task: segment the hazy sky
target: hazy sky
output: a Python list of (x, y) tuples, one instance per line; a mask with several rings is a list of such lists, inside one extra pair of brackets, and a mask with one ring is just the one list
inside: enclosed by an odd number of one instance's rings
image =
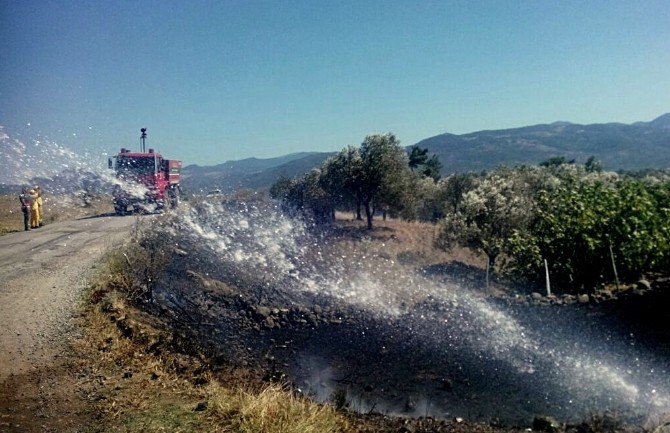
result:
[(367, 133), (394, 131), (405, 145), (445, 132), (459, 133), (565, 120), (581, 123), (648, 120), (670, 110), (670, 1), (458, 1), (186, 1), (54, 1), (0, 0), (0, 123), (9, 135), (26, 139), (45, 136), (73, 149), (116, 152), (122, 146), (137, 148), (140, 126), (149, 127), (149, 143), (170, 157), (183, 159), (187, 163), (210, 164), (251, 156), (268, 157), (299, 151), (330, 151), (361, 142)]

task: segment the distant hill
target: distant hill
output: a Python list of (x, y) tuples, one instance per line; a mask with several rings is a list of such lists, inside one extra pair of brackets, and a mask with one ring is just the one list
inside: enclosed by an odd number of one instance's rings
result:
[[(582, 125), (568, 122), (557, 122), (510, 129), (482, 131), (459, 135), (446, 133), (419, 141), (416, 145), (427, 149), (439, 157), (443, 165), (442, 175), (458, 172), (479, 171), (503, 165), (536, 164), (554, 156), (561, 156), (583, 162), (592, 155), (603, 162), (604, 168), (610, 170), (635, 170), (647, 168), (670, 168), (670, 112), (648, 122), (638, 122), (631, 124), (614, 123)], [(196, 192), (217, 189), (227, 193), (239, 188), (267, 188), (280, 176), (300, 176), (320, 164), (335, 153), (305, 152), (268, 159), (253, 158), (204, 167), (193, 165), (184, 168), (184, 190)]]
[(312, 168), (320, 166), (322, 162), (334, 153), (305, 152), (286, 155), (281, 157), (265, 159), (252, 158), (235, 161), (230, 161), (214, 166), (206, 166), (190, 165), (183, 168), (182, 185), (183, 190), (189, 192), (206, 192), (218, 189), (226, 193), (242, 188), (260, 189), (269, 187), (277, 179), (281, 176), (293, 177), (300, 176), (307, 172)]
[(649, 122), (638, 122), (631, 124), (612, 123), (583, 125), (566, 122), (559, 122), (502, 130), (481, 131), (460, 135), (446, 133), (422, 140), (416, 144), (437, 155), (443, 165), (443, 173), (475, 171), (493, 168), (500, 165), (535, 164), (553, 156), (562, 156), (582, 162), (592, 155), (603, 162), (604, 168), (610, 170), (634, 170), (646, 168), (670, 168), (670, 112)]

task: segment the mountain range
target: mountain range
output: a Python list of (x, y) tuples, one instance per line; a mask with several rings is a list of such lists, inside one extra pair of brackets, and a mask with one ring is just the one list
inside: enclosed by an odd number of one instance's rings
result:
[[(648, 168), (665, 169), (670, 168), (670, 112), (648, 122), (592, 124), (584, 125), (567, 122), (556, 122), (509, 129), (480, 131), (459, 135), (446, 133), (424, 139), (414, 144), (438, 156), (443, 165), (442, 174), (486, 170), (502, 165), (536, 164), (551, 157), (560, 156), (582, 162), (592, 156), (601, 161), (606, 170), (636, 170)], [(335, 153), (323, 152), (303, 152), (267, 159), (250, 158), (211, 166), (188, 165), (183, 171), (183, 188), (192, 192), (218, 190), (229, 192), (241, 188), (261, 189), (267, 188), (281, 176), (293, 177), (300, 176), (320, 164)]]

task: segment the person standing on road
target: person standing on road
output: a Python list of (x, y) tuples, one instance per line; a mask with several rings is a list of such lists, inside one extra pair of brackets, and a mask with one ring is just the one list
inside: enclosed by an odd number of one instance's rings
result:
[(36, 192), (38, 197), (37, 200), (37, 204), (38, 208), (37, 211), (38, 225), (39, 227), (43, 226), (43, 217), (42, 204), (43, 206), (42, 193), (40, 187), (36, 184), (34, 188)]
[(23, 215), (24, 226), (24, 230), (26, 231), (30, 230), (30, 215), (31, 201), (26, 188), (23, 188), (22, 192), (19, 196), (19, 198)]
[(38, 202), (38, 196), (37, 192), (33, 189), (29, 190), (30, 204), (30, 228), (39, 228), (39, 218), (38, 211), (39, 213)]

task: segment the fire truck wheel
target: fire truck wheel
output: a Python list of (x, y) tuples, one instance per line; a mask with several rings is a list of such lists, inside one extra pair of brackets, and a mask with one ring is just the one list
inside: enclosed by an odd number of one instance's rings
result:
[(177, 189), (175, 188), (171, 188), (168, 193), (169, 197), (169, 201), (170, 207), (171, 209), (175, 209), (178, 206), (179, 202), (179, 193)]

